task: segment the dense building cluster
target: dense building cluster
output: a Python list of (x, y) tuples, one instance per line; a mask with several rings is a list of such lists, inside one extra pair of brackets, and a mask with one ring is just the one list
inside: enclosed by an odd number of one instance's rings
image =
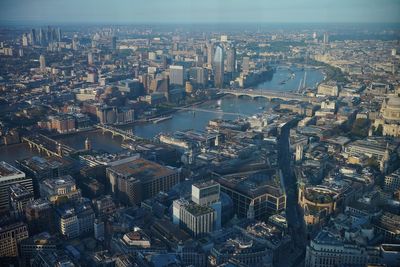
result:
[[(146, 26), (122, 26), (89, 26), (76, 29), (72, 27), (16, 28), (6, 34), (0, 31), (0, 157), (0, 203), (0, 264), (19, 266), (144, 266), (152, 267), (261, 266), (265, 267), (296, 266), (322, 267), (351, 266), (400, 266), (400, 114), (399, 43), (374, 32), (373, 40), (353, 39), (346, 29), (323, 29), (246, 31), (236, 30), (169, 29)], [(283, 92), (258, 86), (278, 75), (280, 87), (291, 82), (298, 73), (305, 73), (297, 87)], [(225, 100), (245, 101), (253, 110), (251, 115), (242, 113), (240, 106), (227, 107)], [(321, 72), (321, 79), (314, 84), (307, 83), (307, 72)], [(146, 136), (134, 127), (143, 125), (153, 136)], [(211, 114), (204, 122), (196, 117), (200, 113)], [(175, 116), (189, 114), (176, 125)], [(279, 76), (280, 69), (285, 69), (289, 75)], [(205, 127), (191, 128), (193, 121)], [(66, 142), (68, 135), (76, 138), (74, 142)], [(366, 33), (360, 29), (356, 36)]]

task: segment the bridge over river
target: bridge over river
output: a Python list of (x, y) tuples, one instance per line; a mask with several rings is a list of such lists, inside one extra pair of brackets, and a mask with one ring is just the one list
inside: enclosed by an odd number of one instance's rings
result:
[(218, 94), (233, 95), (238, 97), (241, 96), (247, 96), (253, 98), (265, 98), (269, 100), (275, 99), (279, 99), (287, 101), (295, 100), (305, 102), (309, 102), (313, 99), (309, 97), (304, 95), (290, 92), (281, 92), (269, 90), (261, 89), (245, 89), (235, 90), (225, 89), (221, 89)]

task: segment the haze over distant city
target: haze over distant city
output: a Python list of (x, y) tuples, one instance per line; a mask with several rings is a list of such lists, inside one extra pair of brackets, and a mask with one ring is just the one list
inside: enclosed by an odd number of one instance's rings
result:
[(276, 1), (256, 0), (205, 0), (201, 1), (177, 0), (154, 0), (150, 1), (134, 0), (84, 0), (2, 0), (0, 4), (0, 23), (46, 22), (57, 23), (144, 23), (148, 22), (157, 23), (161, 22), (176, 23), (228, 23), (232, 22), (287, 23), (347, 23), (400, 23), (400, 1), (396, 0), (285, 0)]

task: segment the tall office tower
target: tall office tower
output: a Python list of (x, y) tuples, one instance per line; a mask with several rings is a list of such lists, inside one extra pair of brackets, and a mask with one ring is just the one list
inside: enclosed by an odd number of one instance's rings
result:
[(39, 59), (40, 67), (40, 68), (42, 71), (46, 69), (46, 64), (45, 57), (44, 55), (40, 55)]
[(102, 241), (104, 240), (105, 230), (104, 221), (103, 221), (99, 219), (95, 219), (94, 224), (94, 236), (96, 240)]
[(39, 43), (42, 47), (44, 45), (46, 40), (45, 41), (45, 36), (44, 31), (41, 27), (39, 30)]
[(17, 184), (13, 184), (10, 186), (9, 193), (9, 197), (10, 211), (11, 215), (15, 218), (19, 218), (24, 215), (26, 206), (28, 202), (33, 200), (33, 192), (32, 192), (20, 184), (18, 182)]
[(72, 39), (72, 49), (74, 50), (78, 50), (78, 37), (75, 35)]
[(207, 45), (207, 67), (210, 69), (212, 69), (214, 56), (214, 44), (211, 42), (210, 41)]
[(221, 46), (217, 46), (214, 57), (214, 86), (217, 88), (222, 88), (224, 84), (224, 54), (223, 50)]
[(188, 201), (184, 199), (179, 199), (174, 201), (173, 202), (173, 222), (181, 227), (185, 229), (194, 237), (200, 237), (210, 233), (216, 230), (214, 227), (216, 218), (216, 211), (208, 206), (201, 206), (195, 203)]
[(329, 36), (328, 32), (325, 32), (323, 36), (323, 42), (324, 44), (328, 44), (329, 42)]
[(24, 33), (22, 36), (22, 46), (26, 47), (27, 45), (28, 47), (28, 38), (27, 34)]
[(27, 225), (21, 222), (15, 223), (4, 223), (0, 225), (0, 257), (18, 257), (18, 244), (23, 240), (29, 237)]
[(94, 57), (92, 52), (89, 52), (88, 55), (88, 63), (89, 65), (93, 65), (94, 61)]
[(167, 69), (168, 65), (168, 57), (166, 55), (162, 55), (161, 59), (162, 61), (162, 67), (164, 70)]
[(221, 228), (221, 226), (222, 204), (220, 200), (220, 186), (217, 182), (213, 181), (209, 181), (207, 182), (197, 183), (192, 185), (192, 193), (191, 200), (195, 203), (202, 206), (208, 206), (214, 209), (216, 213), (215, 214), (215, 219), (213, 227), (216, 231)]
[(37, 30), (33, 29), (31, 31), (31, 45), (35, 45), (37, 40), (36, 31)]
[(207, 69), (203, 68), (198, 68), (196, 72), (197, 76), (196, 81), (197, 81), (199, 85), (200, 84), (205, 86), (207, 84), (209, 72)]
[(5, 162), (0, 162), (0, 213), (5, 212), (9, 210), (9, 187), (14, 184), (19, 183), (31, 192), (33, 193), (32, 179), (26, 178), (25, 173), (17, 169), (11, 165)]
[(227, 51), (227, 62), (226, 71), (230, 73), (232, 73), (236, 71), (236, 50), (234, 46), (233, 45), (229, 47)]
[(242, 72), (244, 73), (248, 73), (250, 68), (250, 58), (248, 57), (243, 57), (242, 62)]
[(47, 44), (52, 42), (52, 32), (50, 27), (49, 25), (45, 31), (45, 37), (47, 41)]
[(170, 84), (183, 86), (184, 84), (184, 70), (183, 66), (171, 65), (169, 68), (169, 70)]
[(113, 51), (114, 49), (114, 52), (117, 48), (117, 38), (118, 37), (114, 36), (113, 35), (112, 40), (111, 47)]
[(212, 180), (207, 182), (199, 183), (192, 185), (192, 191), (191, 200), (181, 199), (175, 200), (173, 203), (173, 223), (178, 224), (189, 231), (193, 237), (198, 237), (210, 233), (221, 228), (221, 223), (222, 205), (220, 201), (220, 185)]
[(62, 33), (60, 28), (58, 28), (57, 31), (57, 38), (58, 42), (61, 42), (62, 38)]

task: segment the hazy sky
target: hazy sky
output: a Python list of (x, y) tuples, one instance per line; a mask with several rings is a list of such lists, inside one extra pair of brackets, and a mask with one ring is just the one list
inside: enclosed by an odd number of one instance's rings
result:
[(0, 21), (19, 22), (41, 22), (64, 23), (95, 22), (118, 23), (176, 22), (192, 23), (199, 22), (223, 23), (228, 22), (328, 22), (400, 22), (400, 0), (0, 0)]

